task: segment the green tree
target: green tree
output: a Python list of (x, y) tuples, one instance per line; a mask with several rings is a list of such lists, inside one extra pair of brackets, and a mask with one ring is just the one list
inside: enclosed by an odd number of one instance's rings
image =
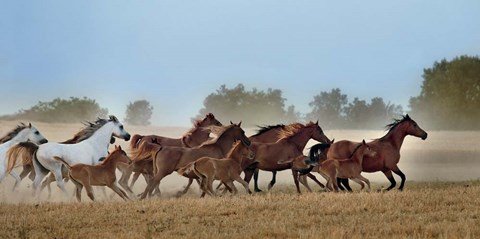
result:
[(380, 97), (372, 98), (370, 103), (368, 103), (364, 100), (360, 100), (356, 97), (353, 102), (346, 106), (344, 111), (346, 120), (349, 123), (345, 126), (349, 128), (368, 129), (377, 129), (384, 125), (388, 124), (393, 118), (397, 118), (403, 114), (403, 110), (400, 105), (390, 104), (385, 104), (384, 99)]
[(108, 109), (100, 107), (98, 103), (94, 100), (86, 97), (80, 98), (74, 97), (70, 97), (70, 99), (64, 99), (56, 98), (52, 101), (46, 102), (41, 101), (27, 110), (23, 109), (12, 115), (2, 116), (3, 119), (16, 120), (20, 119), (44, 122), (67, 123), (77, 123), (81, 121), (92, 120), (98, 117), (105, 118), (108, 113)]
[(312, 111), (307, 114), (307, 120), (319, 120), (320, 124), (326, 128), (339, 127), (343, 127), (345, 123), (345, 120), (342, 113), (344, 109), (348, 102), (347, 95), (341, 93), (341, 89), (337, 88), (332, 90), (329, 92), (320, 92), (320, 94), (315, 96), (314, 97), (313, 101), (309, 103), (309, 106), (312, 107)]
[(153, 111), (153, 106), (151, 106), (149, 101), (145, 100), (138, 100), (132, 103), (131, 101), (127, 106), (125, 122), (128, 124), (135, 125), (150, 125), (150, 121)]
[(435, 62), (432, 68), (424, 69), (423, 79), (420, 95), (410, 99), (410, 106), (411, 110), (410, 114), (416, 118), (428, 123), (428, 127), (440, 129), (480, 129), (480, 61), (479, 57), (461, 56), (449, 61), (444, 59), (439, 62)]
[(235, 87), (230, 89), (223, 85), (213, 93), (207, 96), (204, 101), (204, 106), (199, 113), (199, 117), (211, 112), (222, 122), (227, 122), (231, 121), (236, 122), (242, 121), (244, 126), (245, 125), (249, 126), (279, 123), (285, 118), (284, 104), (285, 100), (282, 96), (282, 91), (277, 89), (269, 89), (266, 91), (262, 91), (254, 88), (250, 91), (246, 90), (243, 84), (239, 84)]

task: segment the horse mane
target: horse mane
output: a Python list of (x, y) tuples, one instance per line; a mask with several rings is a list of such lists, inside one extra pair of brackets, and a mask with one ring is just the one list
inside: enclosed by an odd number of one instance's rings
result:
[(258, 136), (269, 131), (273, 129), (279, 129), (277, 128), (284, 129), (285, 129), (285, 125), (283, 124), (276, 124), (278, 125), (261, 126), (256, 126), (260, 128), (256, 131), (258, 132), (250, 137), (253, 137)]
[(388, 131), (387, 134), (380, 138), (379, 139), (379, 140), (383, 140), (388, 134), (389, 133), (400, 124), (406, 121), (410, 121), (412, 120), (407, 114), (406, 116), (402, 116), (402, 118), (400, 119), (393, 119), (393, 122), (385, 126), (385, 130)]
[(301, 129), (305, 127), (306, 126), (300, 123), (293, 123), (289, 125), (287, 125), (282, 129), (280, 130), (279, 135), (278, 133), (279, 139), (277, 140), (280, 140), (288, 138), (294, 135)]
[(97, 118), (97, 119), (94, 123), (87, 121), (82, 123), (87, 127), (85, 127), (75, 134), (72, 138), (62, 142), (59, 143), (64, 144), (73, 144), (78, 143), (85, 140), (89, 138), (99, 129), (107, 123), (110, 122), (118, 122), (118, 120), (115, 116), (111, 115), (108, 119)]
[(151, 157), (151, 152), (159, 146), (161, 146), (159, 144), (154, 142), (150, 142), (147, 140), (143, 141), (141, 141), (141, 142), (138, 146), (138, 147), (131, 149), (130, 155), (132, 160), (135, 161), (141, 160), (148, 159)]
[(5, 137), (0, 138), (0, 144), (6, 143), (7, 142), (11, 140), (16, 136), (17, 136), (19, 132), (20, 132), (24, 129), (28, 127), (28, 126), (23, 123), (20, 123), (20, 125), (16, 125), (18, 126), (12, 130), (4, 136)]
[(204, 127), (206, 130), (210, 130), (210, 134), (211, 133), (216, 136), (211, 139), (206, 141), (199, 146), (199, 147), (201, 146), (215, 144), (220, 137), (227, 131), (236, 125), (234, 124), (230, 124), (232, 125), (224, 126), (213, 126), (215, 125)]
[(359, 143), (359, 145), (357, 145), (351, 154), (348, 158), (350, 159), (354, 156), (356, 152), (363, 144), (364, 143)]

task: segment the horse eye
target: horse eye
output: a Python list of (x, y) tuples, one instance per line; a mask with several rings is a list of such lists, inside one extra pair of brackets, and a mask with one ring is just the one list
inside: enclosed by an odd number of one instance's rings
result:
[(119, 127), (122, 131), (124, 129), (123, 125), (122, 125)]
[(40, 134), (39, 131), (37, 131), (33, 134), (39, 135)]

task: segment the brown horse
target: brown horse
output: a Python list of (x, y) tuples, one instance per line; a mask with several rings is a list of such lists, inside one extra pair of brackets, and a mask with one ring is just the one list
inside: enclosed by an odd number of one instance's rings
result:
[[(256, 134), (249, 137), (252, 143), (273, 143), (277, 142), (280, 138), (279, 136), (281, 131), (286, 129), (286, 127), (292, 127), (297, 123), (294, 123), (287, 126), (283, 124), (280, 124), (260, 127)], [(253, 175), (254, 181), (254, 192), (261, 192), (258, 186), (259, 170), (260, 169), (256, 168)], [(320, 187), (324, 188), (324, 185), (318, 181), (314, 175), (308, 172), (306, 175), (307, 176), (317, 183)], [(275, 181), (276, 177), (276, 170), (272, 174), (272, 181)], [(306, 188), (311, 191), (307, 183)], [(318, 125), (318, 120), (317, 123)]]
[[(404, 140), (407, 135), (411, 135), (425, 140), (428, 135), (414, 120), (412, 120), (408, 114), (401, 119), (394, 120), (391, 124), (387, 125), (388, 133), (384, 136), (368, 143), (372, 150), (376, 151), (377, 155), (374, 157), (366, 156), (362, 162), (363, 172), (373, 172), (382, 171), (389, 180), (391, 184), (386, 190), (390, 190), (396, 186), (396, 182), (392, 174), (392, 171), (401, 177), (401, 184), (398, 190), (403, 190), (406, 177), (402, 171), (398, 168), (398, 163), (400, 159), (400, 150)], [(331, 145), (327, 155), (328, 158), (339, 159), (346, 158), (351, 155), (358, 142), (343, 140)], [(347, 189), (351, 190), (346, 183)], [(348, 180), (342, 180), (342, 182), (348, 181)]]
[(219, 180), (235, 195), (238, 191), (232, 182), (236, 181), (243, 185), (246, 191), (251, 194), (248, 184), (240, 176), (245, 166), (242, 166), (251, 164), (255, 155), (244, 142), (240, 141), (235, 143), (230, 151), (225, 158), (220, 159), (208, 157), (203, 157), (193, 162), (178, 170), (179, 174), (190, 177), (193, 172), (196, 177), (200, 179), (200, 187), (203, 192), (202, 196), (206, 193), (212, 196), (215, 195), (212, 185), (214, 180)]
[(153, 152), (153, 158), (154, 176), (152, 180), (150, 180), (145, 190), (141, 196), (143, 200), (147, 195), (150, 196), (155, 188), (164, 177), (168, 175), (191, 162), (192, 162), (202, 157), (206, 157), (221, 158), (225, 157), (230, 150), (235, 140), (242, 140), (246, 145), (250, 145), (250, 140), (245, 136), (245, 132), (241, 127), (241, 123), (237, 124), (232, 124), (228, 126), (210, 126), (211, 131), (219, 136), (218, 137), (195, 148), (188, 148), (167, 146), (163, 146), (159, 149)]
[(361, 175), (362, 169), (362, 164), (364, 157), (376, 157), (376, 152), (371, 149), (366, 143), (363, 139), (362, 143), (358, 144), (349, 158), (345, 159), (328, 159), (322, 162), (319, 167), (321, 172), (328, 177), (327, 180), (327, 187), (333, 191), (338, 192), (337, 178), (347, 178), (352, 180), (356, 182), (361, 185), (361, 189), (365, 188), (363, 182), (367, 184), (369, 192), (370, 190), (370, 181)]
[[(274, 172), (274, 176), (268, 186), (269, 190), (275, 183), (275, 176), (277, 171), (291, 169), (292, 164), (279, 164), (278, 161), (285, 161), (291, 158), (295, 158), (302, 155), (305, 147), (307, 143), (311, 138), (321, 142), (331, 142), (324, 134), (318, 123), (309, 122), (309, 123), (305, 125), (298, 123), (284, 127), (286, 128), (280, 132), (280, 139), (274, 143), (252, 143), (251, 148), (256, 155), (255, 160), (257, 163), (252, 165), (249, 169), (245, 171), (245, 181), (249, 182), (256, 167), (257, 169)], [(292, 170), (297, 191), (300, 193), (298, 178), (298, 171)]]
[(93, 192), (92, 186), (106, 186), (110, 188), (119, 195), (122, 199), (126, 200), (129, 199), (125, 192), (118, 187), (116, 183), (116, 177), (115, 173), (118, 163), (130, 164), (131, 160), (121, 148), (120, 146), (115, 146), (115, 150), (107, 156), (103, 163), (95, 166), (83, 164), (70, 165), (61, 158), (57, 157), (53, 157), (57, 160), (61, 161), (69, 170), (68, 175), (76, 187), (76, 196), (78, 201), (81, 202), (81, 191), (84, 186), (90, 199), (93, 201), (95, 200)]
[(204, 129), (203, 127), (214, 126), (223, 126), (215, 117), (212, 113), (208, 113), (204, 119), (195, 121), (194, 123), (194, 127), (191, 129), (180, 138), (172, 138), (155, 135), (146, 135), (144, 136), (136, 134), (132, 137), (130, 144), (131, 149), (135, 148), (144, 140), (150, 141), (155, 138), (159, 145), (160, 144), (166, 146), (189, 147), (193, 147), (198, 146), (210, 139), (209, 135), (209, 131)]
[[(146, 135), (144, 136), (136, 134), (132, 137), (130, 144), (131, 152), (135, 152), (131, 155), (135, 165), (135, 166), (121, 170), (123, 175), (120, 181), (121, 186), (128, 185), (128, 181), (132, 173), (131, 169), (135, 169), (133, 177), (129, 187), (132, 188), (140, 174), (144, 176), (147, 183), (153, 172), (148, 170), (152, 168), (147, 165), (154, 160), (151, 158), (146, 158), (141, 154), (137, 154), (140, 152), (144, 152), (144, 150), (137, 150), (141, 143), (146, 141), (151, 142), (155, 141), (156, 143), (164, 146), (191, 147), (195, 147), (200, 145), (211, 138), (209, 136), (208, 126), (222, 126), (222, 123), (218, 121), (212, 113), (208, 113), (202, 120), (196, 120), (194, 123), (194, 127), (187, 132), (180, 138), (171, 138), (154, 135)], [(142, 165), (147, 166), (147, 168), (141, 168)], [(147, 160), (147, 162), (143, 162), (143, 160)]]

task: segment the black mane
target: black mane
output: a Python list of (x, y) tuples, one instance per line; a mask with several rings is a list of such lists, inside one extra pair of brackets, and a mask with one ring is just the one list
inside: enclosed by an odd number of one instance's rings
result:
[(285, 125), (283, 124), (276, 124), (278, 125), (262, 126), (256, 126), (260, 128), (258, 129), (256, 134), (251, 136), (251, 137), (258, 136), (264, 133), (273, 129), (277, 129), (279, 128), (284, 129), (285, 127)]

